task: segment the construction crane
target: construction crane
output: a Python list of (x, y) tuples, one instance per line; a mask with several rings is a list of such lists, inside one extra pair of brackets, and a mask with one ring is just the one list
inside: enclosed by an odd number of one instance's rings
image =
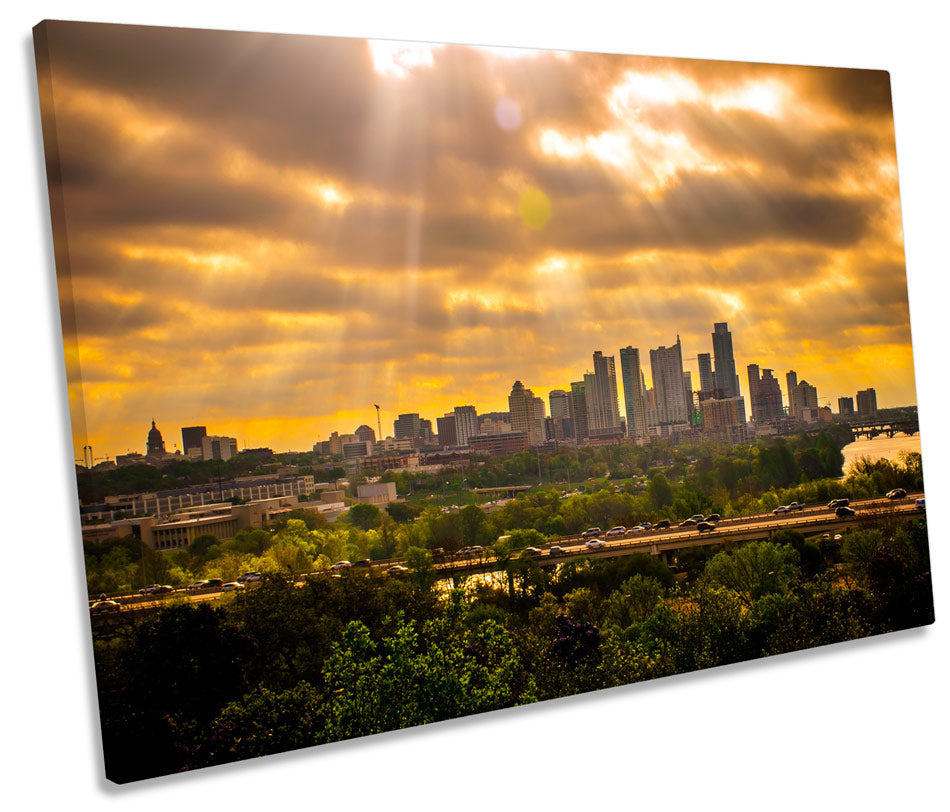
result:
[(383, 439), (381, 427), (380, 411), (380, 407), (378, 404), (374, 404), (377, 413), (378, 435), (378, 440), (382, 441)]

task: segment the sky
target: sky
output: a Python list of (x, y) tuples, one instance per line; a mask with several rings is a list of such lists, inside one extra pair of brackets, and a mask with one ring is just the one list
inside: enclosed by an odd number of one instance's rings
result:
[(890, 89), (886, 72), (872, 71), (76, 23), (48, 24), (50, 105), (43, 111), (46, 148), (56, 147), (50, 174), (56, 247), (76, 457), (88, 442), (97, 457), (141, 451), (153, 417), (172, 451), (184, 425), (204, 425), (249, 447), (304, 450), (330, 434), (375, 424), (378, 403), (386, 435), (398, 413), (417, 412), (433, 421), (458, 404), (503, 411), (516, 378), (541, 396), (582, 378), (596, 349), (617, 357), (620, 346), (639, 347), (650, 386), (649, 350), (682, 339), (684, 362), (698, 387), (697, 353), (712, 352), (713, 322), (729, 322), (742, 394), (748, 398), (747, 363), (773, 369), (783, 386), (787, 369), (817, 387), (821, 406), (873, 385), (880, 407), (916, 404)]

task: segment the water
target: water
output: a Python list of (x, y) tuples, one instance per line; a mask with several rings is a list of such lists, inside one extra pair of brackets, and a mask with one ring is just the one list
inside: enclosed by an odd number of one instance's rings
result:
[(921, 452), (920, 437), (919, 433), (911, 436), (899, 434), (889, 439), (886, 435), (879, 435), (873, 439), (861, 438), (845, 446), (842, 450), (845, 460), (843, 470), (847, 474), (851, 463), (855, 460), (867, 456), (874, 460), (882, 458), (897, 462), (902, 451)]

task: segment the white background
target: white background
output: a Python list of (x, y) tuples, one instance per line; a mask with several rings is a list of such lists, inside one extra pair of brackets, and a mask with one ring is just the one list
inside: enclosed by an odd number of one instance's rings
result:
[[(948, 497), (946, 409), (947, 235), (947, 27), (936, 3), (754, 2), (607, 3), (597, 0), (569, 3), (482, 0), (459, 7), (450, 2), (289, 3), (272, 0), (249, 12), (231, 3), (214, 9), (175, 0), (144, 9), (128, 2), (18, 3), (3, 11), (4, 214), (2, 451), (3, 631), (2, 704), (3, 796), (10, 809), (177, 808), (221, 805), (272, 809), (279, 805), (470, 809), (627, 807), (769, 809), (828, 808), (937, 808), (947, 801), (947, 519), (939, 514)], [(85, 604), (62, 355), (30, 28), (44, 18), (389, 38), (884, 69), (891, 71), (915, 356), (938, 619), (936, 627), (582, 697), (119, 788), (104, 781)]]

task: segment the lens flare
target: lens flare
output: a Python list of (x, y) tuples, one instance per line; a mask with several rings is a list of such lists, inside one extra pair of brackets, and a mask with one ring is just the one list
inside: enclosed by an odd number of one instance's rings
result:
[(534, 187), (528, 187), (521, 195), (519, 203), (519, 213), (524, 223), (529, 227), (540, 230), (546, 226), (551, 216), (551, 206), (548, 196), (542, 191)]
[(511, 98), (503, 97), (497, 102), (494, 113), (496, 123), (503, 129), (507, 131), (513, 131), (519, 128), (523, 120), (522, 112), (519, 104)]

